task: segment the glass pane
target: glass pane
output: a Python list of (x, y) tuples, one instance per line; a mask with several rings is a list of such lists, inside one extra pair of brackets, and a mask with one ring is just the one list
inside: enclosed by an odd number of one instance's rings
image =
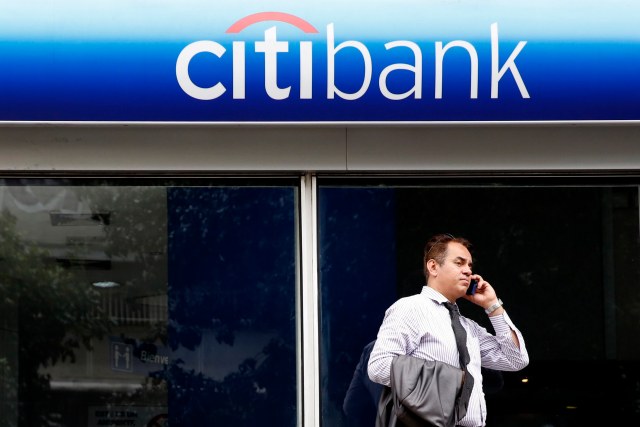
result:
[(297, 418), (296, 397), (295, 291), (296, 287), (296, 187), (215, 187), (75, 185), (37, 184), (26, 181), (0, 185), (0, 415), (0, 426), (148, 426), (205, 424), (247, 426), (251, 425), (294, 426)]
[[(430, 236), (443, 231), (470, 239), (473, 244), (474, 270), (493, 283), (509, 314), (523, 334), (532, 362), (523, 372), (504, 373), (493, 382), (486, 375), (485, 382), (489, 426), (564, 426), (638, 424), (640, 416), (640, 348), (635, 344), (640, 318), (640, 294), (635, 284), (640, 280), (638, 186), (491, 186), (405, 187), (390, 185), (382, 187), (319, 186), (319, 222), (321, 311), (322, 415), (323, 427), (373, 425), (375, 401), (366, 381), (345, 400), (351, 381), (359, 378), (357, 368), (365, 345), (374, 340), (386, 309), (397, 299), (419, 292), (425, 281), (422, 271), (423, 247)], [(460, 299), (462, 314), (493, 330), (481, 308)]]
[(294, 194), (291, 188), (235, 188), (229, 189), (175, 188), (169, 190), (168, 198), (170, 207), (169, 222), (169, 343), (174, 352), (175, 361), (170, 372), (169, 405), (170, 420), (173, 425), (256, 426), (296, 426), (296, 386), (295, 303), (296, 260)]

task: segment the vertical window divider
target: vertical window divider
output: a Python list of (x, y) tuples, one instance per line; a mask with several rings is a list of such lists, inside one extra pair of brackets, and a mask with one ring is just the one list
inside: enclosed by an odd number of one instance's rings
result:
[(298, 341), (299, 345), (298, 350), (301, 357), (298, 357), (298, 391), (299, 408), (298, 425), (304, 427), (320, 427), (320, 398), (319, 347), (318, 278), (317, 269), (318, 265), (317, 244), (317, 180), (315, 174), (308, 173), (301, 177), (300, 196), (300, 236), (301, 248), (300, 253), (301, 283), (299, 287), (300, 297), (298, 306), (301, 311), (300, 316)]

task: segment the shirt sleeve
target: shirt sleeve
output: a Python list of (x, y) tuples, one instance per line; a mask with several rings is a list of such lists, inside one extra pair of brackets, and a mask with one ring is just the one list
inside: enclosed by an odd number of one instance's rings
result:
[[(505, 311), (503, 314), (489, 317), (495, 331), (495, 336), (490, 334), (482, 328), (483, 333), (479, 334), (479, 338), (482, 366), (488, 368), (506, 371), (517, 371), (522, 369), (528, 365), (529, 361), (529, 357), (523, 337), (521, 333), (515, 326)], [(519, 342), (519, 348), (512, 338), (512, 331), (515, 332)]]
[(386, 311), (384, 319), (378, 333), (377, 339), (371, 354), (368, 365), (368, 373), (369, 377), (373, 382), (387, 386), (390, 386), (390, 378), (391, 364), (395, 356), (411, 354), (418, 344), (419, 340), (418, 329), (414, 319), (410, 316), (411, 310), (407, 308), (407, 301), (399, 300)]

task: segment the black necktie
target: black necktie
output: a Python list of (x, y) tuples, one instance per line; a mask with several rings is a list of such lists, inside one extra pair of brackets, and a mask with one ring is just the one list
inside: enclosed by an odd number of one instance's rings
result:
[(459, 355), (460, 364), (465, 373), (463, 386), (459, 398), (457, 408), (457, 420), (462, 419), (466, 414), (474, 382), (473, 378), (468, 371), (467, 366), (470, 360), (470, 358), (466, 344), (466, 331), (460, 323), (460, 314), (457, 305), (446, 301), (444, 304), (449, 311), (451, 316), (452, 326)]

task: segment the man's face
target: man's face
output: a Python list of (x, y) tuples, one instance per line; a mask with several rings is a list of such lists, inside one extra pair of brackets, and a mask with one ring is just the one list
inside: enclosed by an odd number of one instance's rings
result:
[(472, 260), (471, 255), (467, 248), (461, 244), (454, 242), (449, 242), (445, 259), (442, 265), (436, 264), (437, 276), (434, 278), (440, 291), (443, 295), (457, 299), (465, 294), (470, 282), (470, 277), (472, 273)]

